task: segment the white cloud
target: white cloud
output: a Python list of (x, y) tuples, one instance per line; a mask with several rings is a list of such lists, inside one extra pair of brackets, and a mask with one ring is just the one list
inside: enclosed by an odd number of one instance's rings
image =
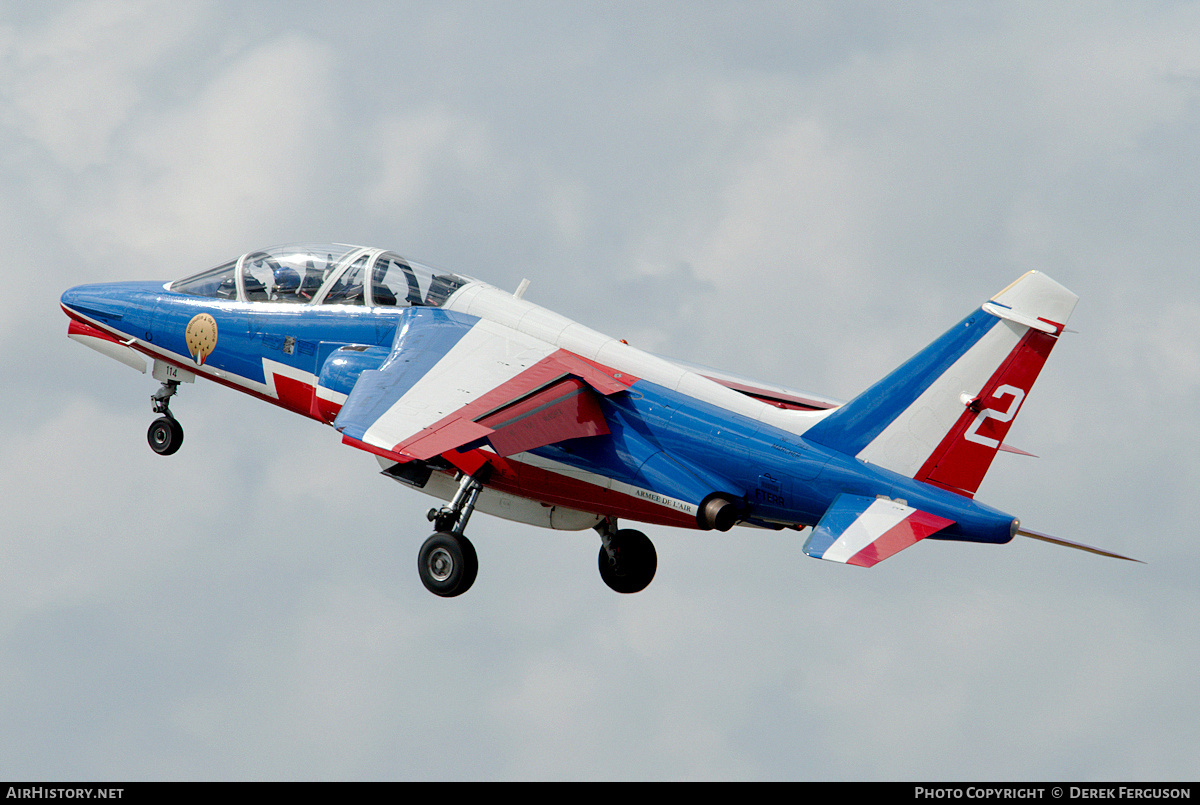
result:
[(869, 178), (860, 171), (852, 149), (838, 142), (814, 119), (799, 119), (748, 147), (727, 188), (720, 218), (710, 237), (688, 256), (700, 275), (724, 292), (738, 295), (748, 288), (766, 291), (778, 287), (804, 287), (807, 293), (840, 296), (842, 288), (859, 286), (867, 266), (862, 263), (869, 232), (861, 212), (862, 194), (871, 192)]
[(148, 73), (165, 55), (183, 44), (197, 15), (195, 3), (160, 4), (127, 0), (91, 0), (66, 6), (36, 30), (0, 28), (0, 96), (8, 113), (1, 119), (44, 147), (61, 164), (75, 173), (110, 160), (113, 135), (128, 122), (135, 108), (144, 101)]
[(79, 209), (77, 224), (80, 241), (117, 252), (161, 256), (169, 247), (200, 242), (256, 243), (255, 233), (291, 230), (300, 211), (322, 201), (343, 203), (326, 192), (338, 185), (338, 177), (327, 175), (328, 149), (337, 147), (331, 136), (343, 114), (332, 93), (333, 54), (328, 46), (303, 34), (283, 34), (234, 59), (188, 104), (144, 117), (115, 170), (112, 187), (98, 188), (89, 203)]
[[(152, 516), (154, 503), (172, 498), (171, 484), (179, 475), (166, 473), (130, 481), (121, 470), (127, 462), (110, 460), (140, 446), (141, 418), (131, 412), (114, 423), (113, 415), (85, 399), (75, 399), (21, 433), (10, 432), (0, 455), (0, 484), (10, 505), (5, 517), (5, 537), (0, 546), (0, 589), (7, 617), (0, 624), (0, 632), (31, 613), (73, 607), (85, 601), (120, 601), (123, 589), (132, 579), (154, 573), (186, 536), (171, 526), (178, 512), (168, 505), (160, 518)], [(191, 494), (200, 500), (212, 493), (212, 474), (202, 473), (188, 481)], [(48, 479), (59, 479), (54, 486), (48, 486)], [(128, 381), (138, 377), (130, 371)]]
[(442, 109), (429, 109), (405, 115), (392, 114), (381, 120), (370, 134), (370, 144), (382, 166), (367, 193), (368, 203), (378, 211), (397, 218), (411, 214), (416, 204), (430, 194), (432, 181), (455, 181), (458, 174), (467, 174), (457, 181), (471, 182), (469, 175), (482, 170), (496, 158), (488, 144), (481, 122), (462, 119)]

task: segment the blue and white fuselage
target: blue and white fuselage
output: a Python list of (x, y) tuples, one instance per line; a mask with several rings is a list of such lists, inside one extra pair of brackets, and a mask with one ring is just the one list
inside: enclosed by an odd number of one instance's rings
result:
[(115, 283), (74, 287), (61, 297), (72, 337), (145, 372), (148, 357), (162, 386), (154, 407), (165, 415), (149, 438), (158, 452), (174, 452), (183, 434), (166, 406), (178, 383), (206, 377), (338, 428), (345, 442), (375, 454), (389, 476), (451, 502), (434, 518), (439, 530), (422, 551), (422, 578), (435, 593), (454, 596), (470, 586), (478, 562), (462, 531), (473, 509), (556, 529), (596, 528), (602, 535), (601, 572), (613, 588), (628, 592), (645, 586), (653, 572), (652, 548), (641, 533), (616, 529), (617, 519), (722, 531), (737, 523), (772, 528), (814, 528), (804, 547), (811, 556), (869, 566), (925, 537), (1003, 544), (1019, 530), (1015, 518), (974, 501), (973, 495), (1075, 304), (1074, 294), (1033, 271), (978, 309), (879, 384), (844, 406), (661, 359), (482, 282), (431, 269), (382, 249), (304, 244), (259, 251), (180, 281)]

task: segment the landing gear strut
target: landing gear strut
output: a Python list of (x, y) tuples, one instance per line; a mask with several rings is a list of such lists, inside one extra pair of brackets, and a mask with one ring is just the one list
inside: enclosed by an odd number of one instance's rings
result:
[(436, 532), (424, 542), (418, 556), (418, 569), (422, 582), (428, 590), (442, 597), (454, 597), (467, 591), (472, 585), (478, 573), (478, 558), (473, 546), (463, 533), (482, 490), (482, 472), (474, 476), (462, 474), (458, 491), (447, 506), (429, 511), (427, 517), (435, 526)]
[(178, 391), (179, 381), (168, 380), (151, 396), (154, 413), (163, 414), (151, 424), (147, 433), (147, 439), (151, 448), (159, 455), (171, 455), (177, 452), (182, 443), (184, 436), (183, 427), (174, 419), (169, 409), (169, 399)]
[(653, 580), (657, 565), (657, 554), (652, 542), (644, 533), (631, 529), (618, 529), (615, 517), (609, 517), (595, 527), (601, 537), (602, 543), (598, 559), (599, 571), (602, 579), (613, 590), (620, 593), (635, 593), (644, 589)]

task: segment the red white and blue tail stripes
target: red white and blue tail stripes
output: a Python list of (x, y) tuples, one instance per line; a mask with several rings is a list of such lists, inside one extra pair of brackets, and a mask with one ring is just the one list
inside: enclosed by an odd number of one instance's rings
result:
[(848, 564), (870, 567), (944, 528), (953, 524), (953, 520), (915, 509), (897, 501), (841, 493), (815, 528), (804, 546), (804, 551), (808, 556)]
[(894, 372), (808, 430), (805, 438), (908, 477), (969, 497), (974, 495), (1075, 305), (1077, 296), (1043, 274), (1030, 271), (973, 312)]

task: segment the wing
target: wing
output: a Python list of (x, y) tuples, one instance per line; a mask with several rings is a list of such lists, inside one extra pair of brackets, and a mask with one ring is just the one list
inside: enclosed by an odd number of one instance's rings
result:
[(490, 445), (499, 455), (510, 455), (568, 439), (609, 433), (598, 398), (625, 390), (636, 380), (498, 323), (439, 308), (410, 308), (404, 312), (390, 356), (378, 370), (363, 371), (334, 423), (347, 443), (401, 462), (431, 458), (448, 451)]

